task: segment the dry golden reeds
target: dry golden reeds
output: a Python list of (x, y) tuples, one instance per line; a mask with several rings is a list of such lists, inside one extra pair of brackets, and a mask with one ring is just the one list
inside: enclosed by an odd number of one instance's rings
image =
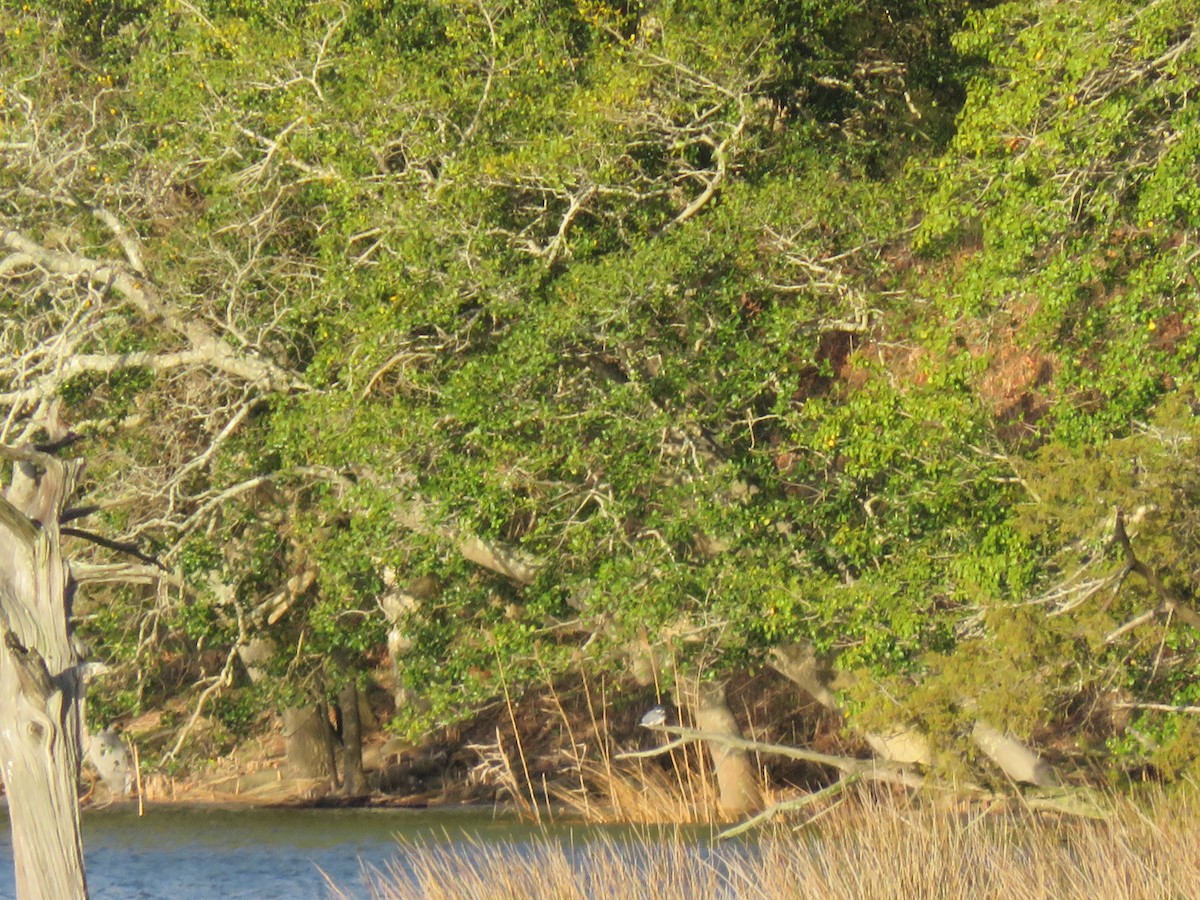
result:
[(1015, 810), (939, 809), (926, 800), (851, 791), (852, 796), (813, 826), (797, 830), (778, 826), (747, 840), (716, 843), (692, 830), (547, 830), (536, 840), (494, 844), (400, 845), (396, 862), (387, 871), (367, 874), (369, 895), (380, 900), (407, 898), (654, 898), (847, 898), (1086, 898), (1090, 899), (1193, 897), (1200, 882), (1200, 797), (1194, 793), (1140, 803), (1115, 799), (1111, 817), (1100, 822)]

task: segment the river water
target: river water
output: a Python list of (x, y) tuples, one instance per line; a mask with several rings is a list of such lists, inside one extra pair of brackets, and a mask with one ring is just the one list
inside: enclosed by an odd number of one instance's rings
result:
[[(325, 876), (351, 896), (364, 895), (363, 865), (381, 868), (398, 857), (397, 837), (427, 844), (532, 840), (536, 830), (477, 810), (297, 810), (150, 806), (139, 819), (135, 807), (85, 811), (83, 829), (89, 888), (93, 898), (119, 900), (138, 898), (249, 900), (324, 898), (330, 896)], [(11, 842), (6, 812), (0, 810), (0, 898), (15, 898)]]
[[(130, 807), (85, 811), (83, 824), (88, 883), (93, 899), (218, 900), (298, 900), (331, 897), (326, 877), (350, 897), (367, 896), (363, 866), (382, 869), (392, 862), (404, 866), (398, 839), (410, 844), (461, 846), (465, 852), (495, 843), (520, 851), (546, 839), (576, 842), (605, 830), (559, 827), (545, 830), (475, 809), (401, 810), (299, 810), (149, 806), (142, 818)], [(11, 842), (6, 811), (0, 812), (0, 899), (15, 898)]]

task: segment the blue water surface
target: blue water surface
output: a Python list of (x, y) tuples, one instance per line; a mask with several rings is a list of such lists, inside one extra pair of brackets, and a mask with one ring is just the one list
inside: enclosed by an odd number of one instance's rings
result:
[[(331, 896), (326, 877), (351, 896), (365, 896), (363, 865), (382, 867), (398, 857), (397, 836), (434, 844), (469, 840), (512, 839), (525, 828), (477, 810), (247, 809), (150, 806), (141, 818), (132, 807), (85, 811), (83, 828), (89, 891), (96, 900), (217, 898), (267, 900), (274, 898), (326, 898)], [(16, 898), (7, 814), (2, 814), (0, 830), (0, 898)]]
[[(477, 808), (395, 809), (285, 809), (203, 806), (149, 806), (140, 818), (134, 805), (85, 810), (83, 828), (89, 891), (95, 900), (187, 900), (194, 899), (301, 900), (334, 896), (330, 883), (349, 897), (369, 897), (363, 867), (384, 871), (390, 864), (406, 870), (402, 846), (428, 847), (442, 845), (466, 859), (495, 844), (520, 856), (546, 841), (557, 842), (583, 871), (589, 869), (591, 848), (597, 839), (616, 838), (633, 848), (684, 834), (697, 859), (721, 866), (722, 858), (742, 851), (726, 844), (717, 852), (706, 829), (663, 830), (554, 824), (543, 827)], [(6, 814), (0, 813), (0, 900), (15, 897), (11, 839)]]

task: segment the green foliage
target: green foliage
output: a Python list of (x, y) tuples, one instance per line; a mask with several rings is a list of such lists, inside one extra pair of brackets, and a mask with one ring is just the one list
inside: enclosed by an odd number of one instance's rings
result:
[[(1200, 356), (1194, 253), (1197, 142), (1194, 2), (971, 3), (966, 0), (744, 0), (723, 4), (408, 0), (90, 4), (4, 4), (0, 126), (18, 149), (57, 134), (78, 144), (54, 166), (5, 164), (0, 181), (13, 227), (98, 258), (124, 259), (123, 241), (75, 196), (119, 212), (142, 245), (156, 287), (185, 321), (217, 330), (231, 352), (278, 365), (298, 386), (283, 388), (177, 363), (194, 330), (165, 328), (98, 284), (1, 298), (6, 349), (28, 361), (65, 333), (92, 362), (58, 386), (59, 397), (96, 437), (92, 478), (111, 488), (108, 522), (160, 550), (184, 581), (185, 597), (156, 605), (132, 590), (89, 612), (85, 631), (121, 669), (102, 704), (129, 715), (216, 668), (249, 635), (270, 637), (269, 685), (224, 690), (212, 711), (233, 737), (254, 726), (259, 709), (325, 696), (370, 670), (413, 698), (396, 727), (419, 732), (578, 667), (621, 670), (646, 649), (713, 679), (760, 666), (775, 645), (807, 640), (853, 674), (846, 698), (859, 724), (911, 720), (960, 745), (979, 713), (1022, 733), (1071, 722), (1088, 699), (1194, 704), (1192, 636), (1161, 620), (1116, 640), (1112, 633), (1158, 600), (1133, 576), (1110, 599), (1062, 600), (1123, 565), (1104, 529), (1115, 507), (1137, 522), (1134, 548), (1185, 599), (1196, 568), (1193, 392)], [(1193, 764), (1179, 717), (1135, 709), (1139, 741), (1089, 722), (1125, 762), (1181, 774)], [(469, 542), (528, 562), (520, 579), (462, 557)], [(383, 666), (389, 635), (403, 650), (393, 673)], [(162, 641), (156, 650), (134, 624), (153, 621)], [(154, 497), (144, 511), (116, 486)], [(1038, 372), (1024, 381), (1012, 373), (1022, 357)], [(28, 109), (51, 111), (36, 135)], [(401, 601), (414, 582), (437, 587)]]
[(61, 37), (73, 51), (81, 53), (87, 58), (102, 63), (123, 63), (127, 61), (127, 55), (135, 50), (137, 42), (133, 39), (153, 9), (159, 5), (158, 0), (106, 0), (100, 3), (93, 0), (66, 0), (62, 3), (51, 0), (32, 0), (19, 6), (23, 14), (58, 20), (61, 24)]
[(261, 699), (254, 690), (244, 690), (234, 693), (225, 693), (217, 696), (212, 705), (212, 715), (228, 733), (232, 743), (249, 735), (260, 720), (263, 706)]
[(950, 304), (969, 315), (1001, 309), (1028, 296), (1036, 309), (1029, 337), (1063, 358), (1053, 403), (1058, 433), (1067, 442), (1100, 440), (1121, 432), (1166, 392), (1195, 378), (1194, 303), (1183, 302), (1197, 293), (1184, 236), (1194, 223), (1194, 165), (1181, 163), (1174, 137), (1195, 134), (1196, 45), (1189, 37), (1196, 8), (1188, 2), (1120, 3), (1101, 0), (1077, 4), (1003, 4), (975, 15), (957, 42), (963, 52), (987, 57), (991, 68), (970, 90), (950, 151), (928, 172), (935, 189), (916, 244), (932, 253), (970, 236), (979, 246)]

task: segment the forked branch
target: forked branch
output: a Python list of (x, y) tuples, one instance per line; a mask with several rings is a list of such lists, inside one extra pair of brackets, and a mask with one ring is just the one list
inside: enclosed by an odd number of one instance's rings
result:
[(1136, 555), (1125, 527), (1124, 511), (1117, 509), (1115, 519), (1114, 540), (1121, 549), (1124, 557), (1126, 571), (1140, 575), (1159, 599), (1157, 606), (1123, 624), (1106, 636), (1106, 643), (1112, 644), (1123, 635), (1139, 625), (1160, 615), (1173, 616), (1195, 629), (1200, 629), (1200, 613), (1182, 600), (1162, 580), (1156, 572)]

